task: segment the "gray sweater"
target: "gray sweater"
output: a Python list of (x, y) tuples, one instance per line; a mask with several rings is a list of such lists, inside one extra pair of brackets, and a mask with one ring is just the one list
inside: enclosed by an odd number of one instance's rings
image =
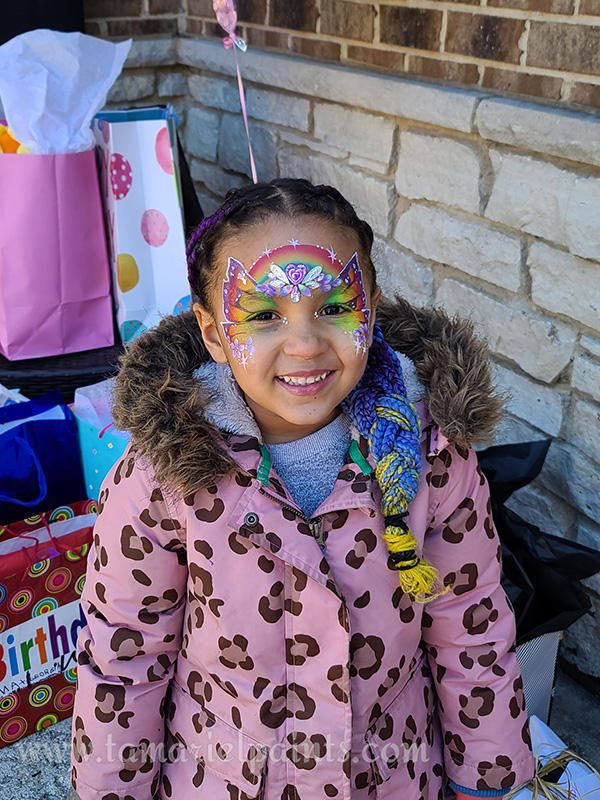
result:
[(273, 467), (306, 517), (310, 518), (314, 512), (332, 491), (339, 472), (344, 465), (351, 441), (351, 421), (345, 414), (341, 414), (324, 428), (308, 436), (291, 442), (279, 444), (265, 444), (271, 455)]

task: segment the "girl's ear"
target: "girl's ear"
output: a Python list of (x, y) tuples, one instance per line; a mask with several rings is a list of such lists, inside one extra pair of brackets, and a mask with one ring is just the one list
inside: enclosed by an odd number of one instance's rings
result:
[(218, 363), (225, 364), (228, 360), (220, 335), (219, 323), (215, 321), (211, 313), (195, 302), (193, 310), (199, 325), (204, 343), (214, 361)]

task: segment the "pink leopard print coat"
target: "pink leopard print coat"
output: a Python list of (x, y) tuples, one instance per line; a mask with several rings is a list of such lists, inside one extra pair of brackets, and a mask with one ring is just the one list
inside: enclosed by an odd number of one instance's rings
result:
[[(422, 404), (424, 470), (409, 521), (423, 555), (437, 567), (451, 591), (424, 607), (402, 593), (381, 536), (380, 492), (370, 468), (364, 439), (340, 473), (332, 493), (307, 522), (274, 472), (268, 469), (256, 438), (229, 434), (216, 444), (233, 460), (233, 469), (195, 490), (187, 476), (177, 491), (168, 488), (161, 458), (145, 444), (142, 455), (132, 446), (104, 482), (83, 601), (88, 623), (79, 638), (78, 688), (73, 719), (73, 785), (83, 800), (194, 800), (314, 800), (318, 798), (442, 800), (447, 779), (474, 789), (507, 789), (531, 777), (533, 767), (521, 680), (514, 652), (514, 617), (500, 583), (500, 546), (490, 515), (488, 489), (471, 447), (448, 441)], [(139, 347), (121, 374), (132, 373), (135, 364), (149, 374)], [(175, 436), (173, 417), (159, 420), (165, 436)], [(156, 353), (155, 342), (139, 340)]]

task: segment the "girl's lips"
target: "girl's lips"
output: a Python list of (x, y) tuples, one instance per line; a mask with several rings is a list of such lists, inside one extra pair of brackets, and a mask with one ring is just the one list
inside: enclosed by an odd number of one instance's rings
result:
[(315, 395), (330, 383), (336, 371), (331, 371), (324, 379), (308, 384), (293, 384), (287, 383), (279, 377), (276, 377), (277, 384), (292, 394), (298, 396), (306, 396)]

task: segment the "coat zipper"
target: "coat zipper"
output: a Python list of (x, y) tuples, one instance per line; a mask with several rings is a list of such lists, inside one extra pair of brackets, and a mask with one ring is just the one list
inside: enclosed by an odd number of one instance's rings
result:
[(281, 500), (268, 492), (261, 486), (258, 492), (270, 498), (282, 507), (287, 509), (304, 520), (308, 526), (311, 532), (322, 552), (325, 552), (325, 542), (323, 538), (323, 524), (322, 526), (323, 517), (319, 516), (309, 519), (297, 509)]

